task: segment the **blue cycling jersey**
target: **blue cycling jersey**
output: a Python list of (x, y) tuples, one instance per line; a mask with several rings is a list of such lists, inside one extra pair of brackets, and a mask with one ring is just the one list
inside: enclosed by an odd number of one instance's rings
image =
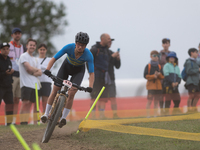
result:
[(82, 55), (77, 59), (75, 57), (75, 43), (70, 43), (72, 44), (69, 44), (65, 46), (58, 52), (54, 55), (54, 58), (57, 60), (58, 59), (65, 54), (67, 54), (67, 57), (66, 58), (69, 63), (75, 66), (80, 66), (85, 64), (86, 61), (88, 63), (88, 67), (89, 73), (95, 72), (94, 71), (94, 69), (93, 56), (89, 49), (85, 48), (85, 49)]

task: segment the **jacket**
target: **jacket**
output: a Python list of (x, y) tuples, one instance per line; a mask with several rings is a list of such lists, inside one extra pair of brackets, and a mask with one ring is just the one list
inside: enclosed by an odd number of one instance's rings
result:
[(178, 66), (168, 62), (168, 63), (165, 64), (163, 68), (164, 78), (163, 82), (164, 86), (165, 87), (170, 86), (168, 87), (172, 87), (172, 83), (174, 82), (178, 82), (180, 85), (181, 80), (181, 76), (179, 67)]
[[(151, 65), (150, 71), (148, 74), (148, 64), (147, 64), (144, 71), (144, 78), (147, 79), (146, 88), (148, 90), (162, 90), (162, 87), (161, 80), (164, 78), (162, 68), (160, 69), (162, 70), (159, 70), (159, 66), (157, 65), (155, 66)], [(155, 70), (156, 71), (160, 72), (160, 74), (155, 80), (154, 72), (155, 74)]]
[[(188, 76), (186, 80), (186, 86), (190, 84), (197, 85), (198, 87), (199, 81), (199, 67), (195, 60), (193, 60), (190, 58), (188, 59), (187, 59), (184, 65), (184, 68), (185, 66), (187, 76)], [(191, 63), (192, 60), (192, 65)]]
[(111, 80), (115, 80), (114, 67), (117, 69), (119, 69), (121, 65), (121, 61), (115, 58), (114, 58), (111, 56), (114, 52), (110, 50), (109, 51), (109, 55), (110, 59), (109, 63), (108, 72), (110, 76)]
[(162, 69), (167, 62), (166, 59), (167, 55), (171, 52), (170, 51), (167, 53), (163, 50), (160, 51), (159, 64), (161, 65)]
[(6, 60), (0, 53), (0, 87), (3, 87), (8, 88), (12, 87), (12, 81), (13, 83), (12, 76), (13, 75), (7, 75), (6, 72), (10, 67), (10, 69), (12, 68), (12, 64), (8, 55)]
[(110, 60), (109, 51), (107, 47), (104, 47), (100, 45), (100, 42), (96, 42), (96, 44), (92, 46), (92, 48), (90, 50), (93, 55), (94, 59), (94, 68), (95, 78), (97, 77), (103, 79), (104, 79), (105, 75), (105, 72), (108, 72), (109, 62)]

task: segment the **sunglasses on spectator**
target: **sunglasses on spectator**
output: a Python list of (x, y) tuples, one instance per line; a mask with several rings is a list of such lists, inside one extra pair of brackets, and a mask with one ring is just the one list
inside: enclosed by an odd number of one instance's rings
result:
[(159, 57), (159, 55), (157, 54), (153, 54), (152, 57)]

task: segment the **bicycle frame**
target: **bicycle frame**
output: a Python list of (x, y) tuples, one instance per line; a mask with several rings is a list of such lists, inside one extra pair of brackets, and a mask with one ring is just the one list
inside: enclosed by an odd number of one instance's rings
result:
[(63, 80), (63, 85), (60, 91), (59, 90), (53, 102), (52, 107), (49, 114), (48, 118), (50, 118), (52, 113), (54, 110), (55, 106), (57, 103), (59, 96), (63, 95), (65, 98), (65, 102), (63, 107), (63, 109), (66, 103), (66, 101), (68, 97), (68, 92), (70, 88), (71, 90), (72, 84), (71, 82), (67, 80)]

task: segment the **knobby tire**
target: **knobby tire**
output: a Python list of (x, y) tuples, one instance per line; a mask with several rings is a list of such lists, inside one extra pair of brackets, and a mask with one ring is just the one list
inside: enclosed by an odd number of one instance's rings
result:
[(42, 143), (47, 143), (49, 140), (54, 130), (59, 118), (61, 115), (65, 100), (65, 97), (61, 95), (60, 97), (59, 95), (58, 101), (52, 114), (49, 120), (48, 119), (48, 123), (44, 134), (42, 139)]

